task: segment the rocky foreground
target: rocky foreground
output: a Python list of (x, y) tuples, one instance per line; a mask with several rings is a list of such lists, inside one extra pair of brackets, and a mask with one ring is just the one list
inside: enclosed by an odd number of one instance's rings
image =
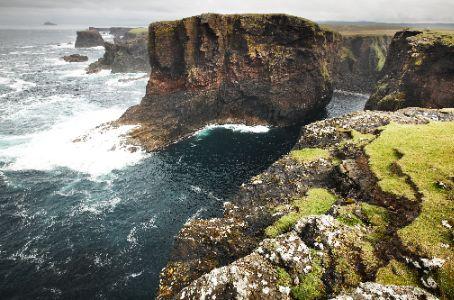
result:
[(366, 106), (367, 109), (393, 110), (405, 107), (414, 106), (432, 108), (454, 107), (454, 35), (427, 31), (416, 31), (408, 30), (398, 32), (391, 43), (388, 56), (383, 71), (382, 76)]
[(335, 48), (336, 36), (333, 32), (321, 29), (317, 24), (301, 18), (284, 15), (228, 15), (206, 14), (177, 21), (152, 23), (149, 28), (149, 59), (151, 67), (151, 73), (145, 96), (140, 105), (128, 109), (118, 122), (125, 124), (141, 124), (140, 128), (130, 135), (132, 139), (149, 150), (155, 150), (190, 134), (209, 123), (225, 123), (268, 124), (282, 126), (294, 124), (323, 109), (330, 100), (333, 92), (330, 70)]
[(320, 121), (303, 127), (300, 138), (292, 151), (272, 165), (269, 169), (244, 184), (235, 198), (225, 204), (224, 218), (188, 221), (177, 237), (170, 261), (162, 271), (158, 299), (414, 299), (454, 299), (454, 242), (453, 238), (454, 214), (454, 110), (433, 110), (410, 108), (393, 112), (360, 112), (337, 118)]

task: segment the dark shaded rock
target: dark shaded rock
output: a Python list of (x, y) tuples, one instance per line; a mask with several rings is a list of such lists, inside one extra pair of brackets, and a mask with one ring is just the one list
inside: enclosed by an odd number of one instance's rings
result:
[(68, 56), (64, 56), (61, 58), (67, 62), (83, 62), (88, 61), (88, 57), (84, 55), (76, 54), (72, 54)]
[(100, 34), (97, 30), (87, 30), (83, 31), (78, 31), (77, 33), (77, 37), (75, 45), (76, 48), (83, 48), (101, 46), (104, 44), (104, 40)]
[(431, 108), (454, 107), (454, 35), (431, 32), (413, 31), (401, 31), (394, 35), (383, 71), (383, 76), (377, 85), (374, 92), (366, 104), (366, 109), (389, 110), (395, 110), (400, 108), (413, 106)]
[(370, 93), (375, 86), (379, 78), (386, 59), (387, 53), (392, 37), (385, 35), (357, 35), (353, 36), (347, 36), (343, 37), (338, 54), (339, 57), (334, 69), (334, 85), (336, 89), (358, 92)]
[(150, 72), (150, 65), (148, 61), (147, 40), (147, 36), (141, 36), (133, 39), (130, 39), (126, 42), (117, 42), (113, 44), (108, 42), (104, 43), (105, 53), (102, 58), (90, 65), (87, 70), (87, 73), (96, 73), (103, 69), (111, 69), (113, 73), (138, 72)]
[(119, 121), (126, 124), (140, 124), (141, 128), (131, 134), (132, 141), (143, 145), (149, 150), (157, 149), (188, 135), (207, 124), (215, 122), (220, 123), (235, 122), (250, 124), (267, 124), (283, 126), (299, 123), (315, 112), (323, 110), (333, 94), (330, 73), (337, 34), (323, 30), (316, 24), (307, 20), (286, 15), (227, 15), (207, 14), (177, 21), (152, 23), (149, 28), (149, 50), (151, 73), (146, 95), (139, 106), (130, 107)]

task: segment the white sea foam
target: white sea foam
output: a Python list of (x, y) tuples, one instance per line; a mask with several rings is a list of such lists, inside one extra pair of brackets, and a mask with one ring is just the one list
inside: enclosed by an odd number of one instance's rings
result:
[(23, 91), (36, 86), (36, 83), (26, 81), (18, 78), (14, 78), (0, 77), (0, 84), (8, 87), (14, 91), (0, 95), (0, 98), (12, 94), (10, 93), (15, 93)]
[(211, 124), (206, 126), (202, 129), (197, 132), (193, 135), (200, 138), (208, 135), (210, 131), (216, 128), (223, 128), (234, 131), (234, 132), (249, 133), (267, 133), (270, 129), (270, 127), (261, 125), (251, 126), (246, 125), (242, 124), (225, 124), (221, 125), (217, 124)]
[(124, 142), (125, 134), (135, 126), (103, 127), (95, 128), (100, 124), (113, 120), (119, 117), (124, 110), (120, 108), (99, 109), (92, 109), (88, 106), (85, 111), (79, 112), (63, 122), (58, 123), (48, 130), (34, 134), (27, 142), (0, 149), (0, 157), (5, 157), (12, 162), (5, 167), (10, 170), (25, 170), (29, 169), (40, 170), (49, 170), (59, 167), (64, 167), (96, 177), (107, 174), (116, 169), (120, 169), (126, 166), (135, 164), (147, 155), (140, 149), (132, 153), (130, 146)]

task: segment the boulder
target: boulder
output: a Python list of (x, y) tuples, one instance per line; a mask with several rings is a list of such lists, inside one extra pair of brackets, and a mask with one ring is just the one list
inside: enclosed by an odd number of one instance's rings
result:
[(70, 54), (72, 55), (64, 56), (61, 58), (67, 62), (84, 62), (88, 61), (88, 57), (84, 55), (76, 54)]

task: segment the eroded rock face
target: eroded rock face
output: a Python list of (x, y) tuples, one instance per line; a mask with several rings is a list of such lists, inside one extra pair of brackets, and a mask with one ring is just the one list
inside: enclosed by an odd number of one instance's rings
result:
[(330, 69), (336, 34), (320, 29), (316, 24), (300, 18), (284, 15), (226, 15), (208, 14), (171, 22), (160, 22), (151, 24), (149, 28), (149, 52), (151, 68), (151, 74), (146, 94), (140, 105), (132, 107), (121, 117), (120, 123), (139, 124), (143, 126), (131, 135), (132, 139), (151, 150), (164, 146), (185, 136), (209, 123), (239, 122), (249, 124), (270, 124), (280, 126), (298, 123), (325, 107), (332, 95)]
[(77, 38), (75, 43), (75, 47), (78, 48), (86, 48), (90, 47), (103, 46), (104, 42), (103, 38), (97, 30), (86, 30), (84, 31), (78, 31), (77, 34)]
[(89, 66), (86, 73), (96, 73), (103, 69), (111, 69), (113, 73), (147, 72), (150, 72), (150, 65), (148, 59), (147, 40), (148, 40), (146, 36), (139, 36), (139, 37), (123, 40), (118, 40), (114, 43), (110, 43), (108, 42), (104, 43), (105, 51), (103, 57)]
[(417, 31), (400, 31), (394, 36), (383, 71), (383, 75), (366, 105), (366, 109), (387, 110), (395, 110), (400, 108), (413, 106), (431, 108), (454, 107), (454, 35)]
[(372, 91), (380, 77), (386, 59), (387, 53), (392, 37), (385, 35), (373, 35), (367, 36), (360, 35), (356, 36), (344, 36), (342, 40), (334, 73), (334, 84), (336, 89), (349, 91), (369, 93)]

